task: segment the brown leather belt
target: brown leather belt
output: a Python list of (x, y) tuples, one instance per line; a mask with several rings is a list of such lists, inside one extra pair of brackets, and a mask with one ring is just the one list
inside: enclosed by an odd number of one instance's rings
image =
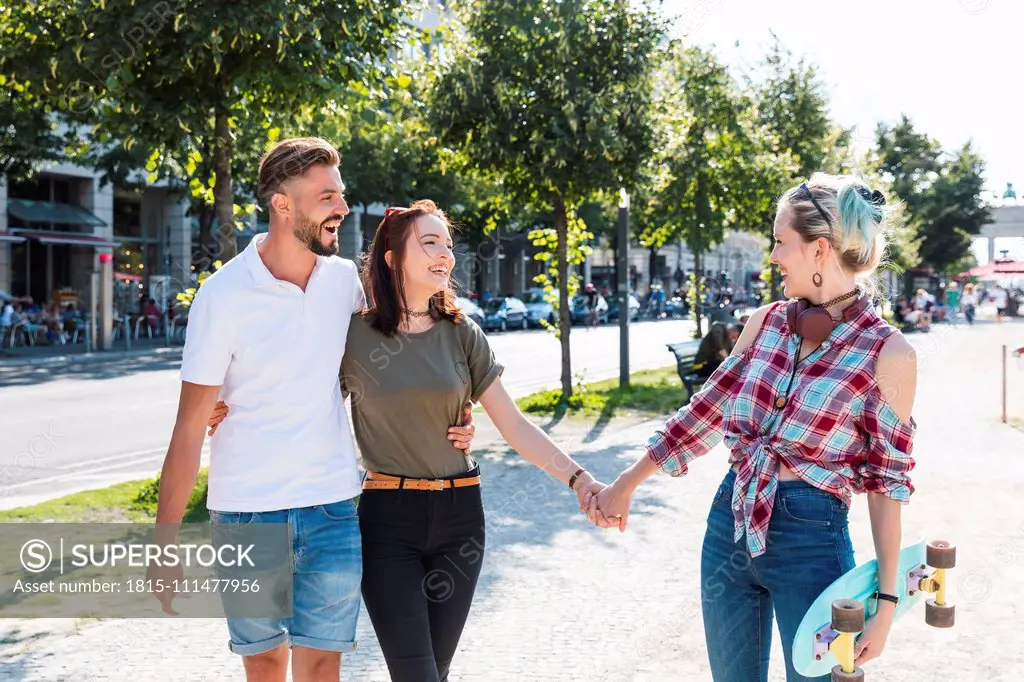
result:
[(427, 479), (405, 478), (372, 472), (367, 472), (367, 476), (362, 485), (363, 490), (394, 490), (403, 489), (429, 491), (439, 491), (452, 488), (473, 486), (481, 483), (481, 476), (447, 479)]

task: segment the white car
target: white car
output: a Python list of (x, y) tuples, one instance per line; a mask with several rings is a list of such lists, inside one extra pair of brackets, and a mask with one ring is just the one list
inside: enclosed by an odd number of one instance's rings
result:
[(553, 306), (545, 298), (546, 295), (543, 289), (537, 288), (532, 288), (523, 293), (521, 299), (526, 306), (527, 310), (527, 318), (529, 326), (534, 327), (540, 326), (542, 320), (546, 320), (549, 324), (555, 324), (557, 320)]
[(456, 305), (463, 314), (473, 320), (479, 326), (483, 329), (484, 323), (484, 315), (482, 309), (474, 302), (468, 298), (458, 297), (456, 300)]

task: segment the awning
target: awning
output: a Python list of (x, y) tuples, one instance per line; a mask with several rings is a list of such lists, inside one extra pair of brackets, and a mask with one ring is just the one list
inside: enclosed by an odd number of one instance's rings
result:
[(4, 232), (0, 231), (0, 243), (20, 243), (25, 241), (25, 238), (8, 232)]
[(32, 224), (54, 224), (96, 226), (106, 226), (105, 222), (84, 208), (69, 204), (14, 198), (9, 198), (7, 204), (8, 213), (21, 222)]
[(18, 228), (10, 231), (18, 236), (35, 240), (42, 244), (50, 244), (84, 246), (104, 248), (113, 248), (118, 246), (119, 242), (111, 241), (98, 236), (89, 234), (53, 231), (35, 231)]
[(1012, 261), (1002, 261), (996, 260), (983, 265), (976, 266), (960, 274), (959, 278), (973, 277), (980, 278), (992, 277), (1000, 275), (1024, 275), (1024, 262)]

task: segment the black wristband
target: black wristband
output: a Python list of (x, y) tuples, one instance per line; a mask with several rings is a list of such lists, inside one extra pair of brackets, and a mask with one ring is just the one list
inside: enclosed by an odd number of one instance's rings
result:
[(899, 603), (899, 598), (896, 596), (880, 592), (876, 592), (875, 597), (876, 599), (889, 601), (896, 605), (900, 604)]

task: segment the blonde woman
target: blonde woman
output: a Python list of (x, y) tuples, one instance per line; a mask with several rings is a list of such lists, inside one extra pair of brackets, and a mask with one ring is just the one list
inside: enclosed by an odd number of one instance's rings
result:
[(883, 258), (886, 209), (884, 195), (855, 178), (818, 175), (786, 192), (778, 205), (771, 262), (780, 267), (785, 294), (793, 300), (762, 307), (752, 316), (731, 354), (696, 395), (648, 441), (645, 455), (587, 503), (595, 522), (605, 523), (595, 512), (617, 519), (621, 530), (628, 525), (630, 497), (639, 484), (659, 470), (681, 477), (691, 463), (723, 439), (730, 451), (729, 468), (711, 503), (701, 561), (702, 607), (712, 675), (716, 682), (767, 680), (773, 617), (777, 619), (789, 682), (809, 679), (797, 673), (791, 662), (793, 637), (804, 613), (824, 588), (855, 565), (847, 519), (853, 493), (866, 493), (880, 576), (879, 608), (856, 643), (857, 665), (878, 656), (885, 645), (896, 607), (896, 567), (901, 544), (901, 507), (914, 491), (908, 476), (914, 464), (911, 454), (916, 425), (911, 416), (916, 386), (916, 358), (902, 334), (883, 320), (865, 292), (865, 282)]

